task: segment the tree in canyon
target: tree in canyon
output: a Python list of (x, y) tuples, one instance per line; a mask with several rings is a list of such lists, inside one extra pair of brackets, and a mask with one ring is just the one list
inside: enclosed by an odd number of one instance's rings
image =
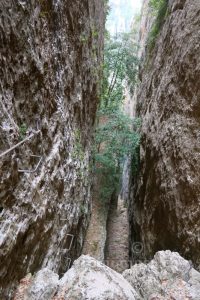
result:
[(104, 201), (109, 200), (113, 193), (116, 193), (119, 189), (123, 163), (125, 157), (130, 154), (134, 156), (138, 147), (140, 138), (136, 130), (133, 132), (133, 124), (136, 129), (139, 124), (138, 120), (133, 120), (124, 113), (123, 109), (123, 105), (125, 94), (125, 90), (128, 87), (130, 93), (132, 93), (136, 82), (137, 74), (138, 60), (136, 54), (137, 50), (137, 46), (133, 40), (131, 32), (128, 34), (119, 34), (118, 36), (114, 37), (107, 36), (105, 43), (103, 74), (101, 97), (101, 101), (99, 106), (97, 124), (95, 138), (95, 171), (102, 179), (101, 195), (100, 196)]

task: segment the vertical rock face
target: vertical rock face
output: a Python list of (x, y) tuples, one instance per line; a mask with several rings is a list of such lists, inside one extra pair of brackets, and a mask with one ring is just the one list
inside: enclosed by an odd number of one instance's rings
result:
[(151, 9), (149, 5), (150, 0), (143, 0), (143, 3), (141, 13), (141, 17), (139, 35), (139, 47), (138, 56), (141, 60), (141, 58), (145, 59), (145, 55), (146, 45), (148, 37), (148, 34), (151, 28), (153, 19), (153, 15), (151, 13)]
[(70, 261), (79, 255), (82, 246), (90, 211), (90, 184), (88, 176), (89, 170), (91, 136), (95, 115), (98, 96), (98, 86), (102, 55), (104, 23), (104, 13), (103, 0), (95, 0), (71, 1), (57, 0), (45, 1), (41, 0), (21, 1), (2, 0), (0, 4), (0, 72), (1, 79), (0, 90), (0, 149), (1, 153), (22, 141), (15, 149), (0, 157), (0, 294), (2, 299), (12, 293), (12, 287), (28, 272), (34, 272), (40, 268), (46, 266), (60, 274), (66, 271)]
[[(200, 155), (200, 107), (199, 103), (200, 95), (199, 83), (200, 77), (200, 0), (189, 1), (181, 0), (169, 1), (169, 13), (157, 39), (152, 58), (148, 65), (142, 72), (140, 90), (138, 98), (137, 111), (142, 120), (142, 132), (140, 172), (135, 184), (134, 196), (130, 203), (130, 227), (132, 238), (132, 255), (139, 254), (139, 256), (152, 257), (155, 252), (162, 249), (178, 250), (184, 256), (193, 260), (196, 264), (200, 264), (200, 213), (199, 209), (200, 195), (200, 167), (199, 163)], [(141, 242), (138, 246), (136, 242)]]

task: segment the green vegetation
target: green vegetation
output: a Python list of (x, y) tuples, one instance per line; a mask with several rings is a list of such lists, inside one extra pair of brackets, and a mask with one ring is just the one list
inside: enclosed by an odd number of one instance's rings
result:
[(26, 136), (27, 129), (28, 129), (26, 124), (24, 123), (20, 125), (19, 130), (19, 136), (20, 140), (23, 140)]
[(120, 110), (116, 110), (115, 112), (106, 112), (108, 113), (102, 112), (100, 119), (107, 118), (103, 124), (98, 126), (96, 132), (96, 140), (95, 138), (97, 152), (95, 156), (96, 164), (96, 172), (101, 180), (101, 199), (106, 201), (110, 198), (112, 194), (118, 192), (120, 185), (120, 179), (121, 179), (123, 163), (126, 156), (131, 154), (137, 159), (136, 152), (139, 145), (140, 137), (138, 133), (132, 130), (133, 121)]
[(94, 27), (92, 30), (92, 36), (93, 38), (97, 38), (98, 36), (98, 32)]
[(80, 211), (82, 215), (87, 214), (87, 207), (86, 209), (85, 204), (82, 203), (80, 206)]
[(81, 137), (80, 130), (76, 129), (78, 130), (75, 130), (75, 138), (74, 149), (72, 155), (73, 158), (82, 161), (84, 160), (84, 151), (81, 141)]
[(87, 43), (88, 41), (88, 36), (86, 34), (82, 34), (80, 37), (80, 41), (83, 43)]
[(97, 251), (98, 247), (98, 241), (92, 241), (92, 251), (95, 252)]
[(121, 106), (124, 98), (124, 89), (125, 79), (131, 93), (133, 93), (134, 87), (136, 82), (137, 74), (138, 59), (136, 53), (138, 48), (132, 39), (131, 33), (128, 34), (122, 34), (117, 37), (113, 38), (107, 37), (105, 44), (104, 57), (103, 75), (102, 90), (102, 94), (101, 109), (105, 108), (108, 109), (115, 110)]
[(140, 124), (139, 120), (134, 120), (127, 116), (123, 111), (125, 84), (129, 87), (130, 92), (132, 93), (136, 82), (138, 62), (136, 55), (137, 47), (133, 41), (131, 34), (124, 34), (114, 38), (107, 36), (105, 44), (103, 75), (101, 94), (101, 101), (99, 107), (97, 124), (95, 138), (95, 171), (99, 178), (101, 194), (100, 195), (100, 199), (106, 203), (112, 196), (118, 192), (120, 186), (120, 182), (124, 160), (129, 155), (133, 155), (133, 160), (138, 158), (137, 151), (139, 145), (140, 137), (137, 129)]
[(168, 0), (151, 0), (149, 4), (150, 8), (151, 6), (153, 16), (155, 16), (155, 21), (154, 21), (150, 32), (148, 38), (148, 48), (150, 52), (152, 51), (155, 45), (156, 40), (159, 33), (165, 21), (165, 19), (168, 13)]

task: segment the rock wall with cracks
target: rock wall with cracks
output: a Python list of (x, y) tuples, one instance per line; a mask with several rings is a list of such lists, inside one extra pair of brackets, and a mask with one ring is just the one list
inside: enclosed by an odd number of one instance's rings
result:
[(90, 214), (90, 191), (89, 172), (91, 137), (98, 99), (99, 77), (101, 70), (104, 24), (104, 0), (56, 0), (46, 1), (40, 0), (22, 1), (2, 0), (0, 6), (0, 154), (21, 142), (19, 146), (6, 154), (0, 157), (0, 299), (9, 299), (16, 284), (26, 273), (36, 271), (43, 267), (47, 267), (60, 274), (66, 272), (69, 263), (80, 254)]
[(130, 228), (132, 256), (133, 260), (137, 258), (143, 259), (152, 257), (156, 251), (164, 249), (176, 250), (188, 259), (192, 260), (196, 265), (200, 265), (200, 213), (199, 209), (200, 193), (200, 168), (199, 164), (200, 154), (200, 136), (199, 132), (200, 120), (200, 108), (199, 104), (200, 94), (199, 84), (200, 74), (200, 0), (174, 0), (168, 2), (168, 13), (164, 24), (161, 29), (156, 41), (155, 47), (149, 60), (146, 53), (146, 60), (140, 71), (140, 84), (137, 105), (137, 114), (142, 118), (140, 157), (140, 168), (138, 177), (134, 181), (134, 194), (130, 200), (129, 207)]

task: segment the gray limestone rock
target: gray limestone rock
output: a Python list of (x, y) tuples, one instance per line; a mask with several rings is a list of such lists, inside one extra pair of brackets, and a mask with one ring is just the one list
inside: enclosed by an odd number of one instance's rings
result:
[[(28, 273), (47, 267), (60, 274), (65, 273), (68, 267), (67, 257), (74, 261), (80, 254), (90, 217), (90, 195), (91, 183), (89, 178), (93, 127), (98, 100), (98, 88), (102, 57), (105, 14), (103, 0), (55, 0), (49, 1), (37, 0), (23, 1), (1, 0), (0, 5), (0, 155), (0, 299), (7, 299), (15, 285)], [(15, 149), (2, 155), (5, 151), (20, 143)], [(71, 245), (71, 234), (74, 238)]]
[(123, 273), (124, 278), (129, 282), (140, 296), (140, 299), (149, 300), (158, 299), (168, 300), (172, 299), (181, 300), (185, 299), (200, 300), (200, 273), (195, 270), (188, 261), (181, 257), (178, 253), (167, 250), (168, 251), (161, 251), (156, 253), (153, 260), (146, 264), (143, 263), (134, 265), (131, 269), (127, 270)]
[(46, 269), (43, 269), (36, 274), (31, 280), (27, 282), (26, 278), (21, 281), (15, 296), (14, 300), (61, 300), (59, 299), (68, 300), (123, 300), (135, 300), (139, 299), (136, 293), (129, 283), (125, 280), (123, 276), (93, 258), (89, 256), (82, 255), (80, 258), (75, 261), (71, 269), (58, 281), (58, 276), (54, 273)]
[(57, 289), (59, 282), (59, 276), (46, 268), (41, 270), (36, 274), (36, 275), (31, 285), (27, 294), (27, 299), (32, 300), (50, 300), (57, 290)]
[[(157, 251), (168, 249), (179, 252), (184, 257), (192, 260), (196, 267), (200, 264), (200, 212), (199, 208), (200, 196), (200, 130), (200, 107), (199, 103), (200, 95), (199, 81), (200, 67), (200, 0), (174, 0), (168, 2), (169, 8), (166, 14), (163, 18), (164, 24), (160, 26), (158, 35), (155, 41), (155, 46), (150, 53), (146, 50), (143, 59), (143, 65), (141, 69), (139, 89), (137, 100), (137, 114), (142, 120), (141, 133), (140, 164), (138, 177), (134, 179), (133, 195), (131, 197), (129, 205), (129, 213), (132, 256), (133, 261), (138, 255), (140, 260), (145, 259), (151, 259)], [(149, 29), (149, 16), (148, 11), (141, 30), (146, 33), (141, 35), (141, 44), (146, 45)], [(137, 242), (141, 243), (141, 252), (134, 251), (134, 246)]]
[(73, 266), (64, 276), (60, 281), (60, 285), (59, 290), (57, 295), (58, 299), (62, 296), (65, 300), (69, 299), (80, 300), (78, 299), (87, 300), (120, 300), (122, 299), (127, 300), (131, 300), (138, 299), (136, 293), (129, 283), (124, 279), (122, 275), (118, 273), (91, 257), (82, 255), (78, 260), (76, 260)]
[(153, 260), (146, 264), (143, 263), (134, 265), (131, 269), (124, 271), (123, 276), (92, 257), (83, 255), (75, 261), (71, 269), (58, 281), (58, 276), (54, 273), (46, 269), (40, 270), (34, 277), (26, 276), (21, 282), (19, 286), (14, 300), (87, 300), (173, 300), (181, 300), (185, 299), (194, 300), (200, 300), (200, 273), (196, 271), (188, 261), (181, 257), (178, 253), (169, 251), (161, 251), (156, 253)]

